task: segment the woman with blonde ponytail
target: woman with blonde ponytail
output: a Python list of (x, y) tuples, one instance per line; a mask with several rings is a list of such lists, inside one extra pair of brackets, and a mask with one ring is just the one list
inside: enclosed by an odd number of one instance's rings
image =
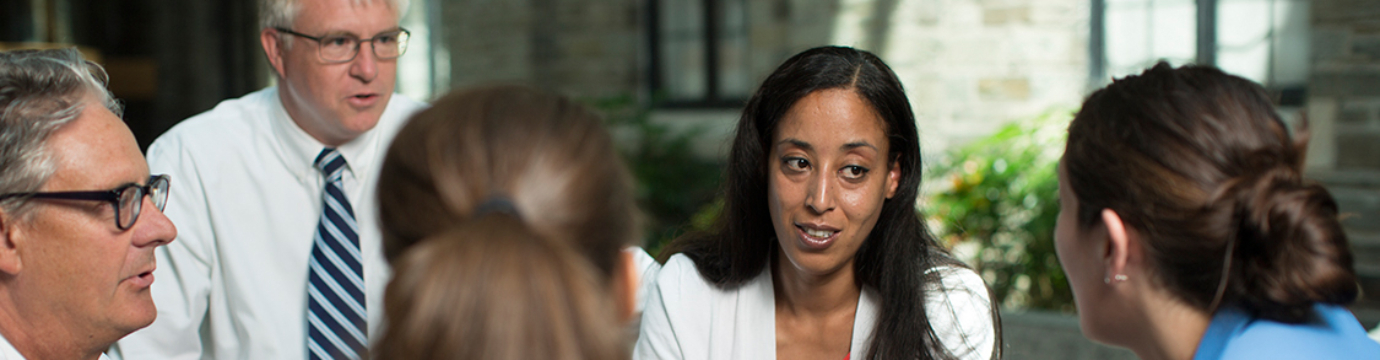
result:
[(651, 260), (642, 250), (623, 251), (639, 237), (631, 180), (600, 120), (589, 110), (557, 95), (524, 87), (504, 86), (482, 88), (450, 94), (414, 117), (398, 134), (387, 153), (378, 186), (383, 246), (395, 272), (384, 297), (385, 331), (372, 350), (375, 359), (627, 359), (631, 344), (626, 324), (633, 318), (638, 280), (635, 256)]
[(1292, 136), (1259, 85), (1210, 67), (1188, 66), (1175, 69), (1161, 63), (1139, 75), (1122, 78), (1089, 96), (1069, 127), (1068, 146), (1059, 166), (1061, 211), (1056, 229), (1056, 248), (1074, 293), (1083, 333), (1092, 340), (1131, 349), (1142, 359), (1380, 359), (1380, 345), (1368, 338), (1354, 316), (1343, 307), (1356, 299), (1358, 291), (1352, 256), (1331, 195), (1322, 186), (1304, 181), (1301, 174), (1308, 135), (1303, 130)]

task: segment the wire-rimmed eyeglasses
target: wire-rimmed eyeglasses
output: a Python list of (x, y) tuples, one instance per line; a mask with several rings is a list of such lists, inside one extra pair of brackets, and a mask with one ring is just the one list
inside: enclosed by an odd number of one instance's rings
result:
[(12, 193), (0, 195), (0, 201), (16, 197), (25, 197), (36, 199), (85, 200), (110, 202), (114, 206), (116, 227), (121, 230), (129, 230), (140, 216), (144, 195), (149, 195), (155, 207), (160, 211), (165, 207), (170, 183), (169, 175), (155, 175), (150, 177), (146, 185), (126, 184), (111, 190), (91, 191), (41, 192)]
[(371, 43), (372, 52), (378, 59), (383, 60), (395, 59), (405, 53), (410, 37), (410, 32), (402, 28), (381, 33), (369, 39), (359, 39), (353, 35), (343, 34), (330, 34), (317, 37), (304, 34), (280, 27), (274, 27), (277, 31), (315, 41), (318, 45), (318, 53), (321, 60), (328, 63), (342, 63), (354, 60), (357, 55), (362, 44), (367, 42)]

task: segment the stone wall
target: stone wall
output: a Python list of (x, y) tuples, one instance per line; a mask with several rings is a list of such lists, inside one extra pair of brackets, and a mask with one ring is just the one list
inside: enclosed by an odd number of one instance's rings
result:
[(749, 2), (750, 73), (755, 85), (790, 55), (811, 47), (834, 44), (869, 50), (883, 58), (901, 78), (917, 115), (927, 155), (990, 134), (1006, 121), (1037, 115), (1053, 109), (1072, 109), (1081, 101), (1087, 82), (1088, 5), (1086, 0), (1054, 0), (1035, 2), (1016, 0), (778, 0)]
[(1380, 0), (1317, 0), (1312, 3), (1311, 70), (1308, 89), (1308, 112), (1313, 125), (1313, 140), (1309, 150), (1310, 173), (1324, 182), (1337, 200), (1353, 251), (1364, 296), (1354, 310), (1364, 325), (1373, 326), (1380, 318), (1380, 290), (1380, 167)]
[(601, 97), (621, 95), (636, 91), (643, 82), (644, 69), (641, 65), (643, 0), (441, 0), (443, 27), (440, 35), (449, 52), (451, 88), (456, 88), (494, 82), (524, 83), (549, 88), (577, 97)]
[(1308, 87), (1310, 115), (1323, 131), (1317, 134), (1321, 141), (1310, 152), (1318, 153), (1310, 158), (1316, 169), (1337, 170), (1380, 170), (1380, 0), (1319, 0), (1312, 3), (1312, 70)]
[[(785, 58), (809, 47), (832, 44), (852, 46), (876, 52), (892, 66), (906, 86), (920, 123), (927, 154), (983, 136), (1008, 120), (1036, 115), (1053, 108), (1072, 109), (1079, 102), (1087, 84), (1087, 0), (1053, 0), (1034, 2), (1015, 0), (753, 0), (745, 2), (747, 50), (744, 78), (752, 89)], [(450, 55), (451, 87), (460, 87), (496, 81), (529, 83), (559, 90), (574, 96), (587, 98), (647, 94), (648, 65), (645, 0), (440, 0), (444, 30), (439, 31)]]
[(1089, 14), (1087, 0), (1053, 0), (1036, 2), (1013, 0), (901, 1), (892, 15), (891, 33), (880, 53), (893, 67), (907, 88), (917, 116), (925, 145), (932, 149), (942, 149), (989, 134), (1007, 121), (1033, 116), (1055, 109), (1071, 110), (1079, 104), (1088, 82), (1087, 26)]
[(1003, 312), (1002, 317), (1003, 341), (1004, 345), (1002, 358), (1007, 359), (1038, 360), (1133, 360), (1138, 358), (1128, 350), (1094, 343), (1083, 336), (1080, 330), (1078, 317), (1072, 315), (1041, 312)]

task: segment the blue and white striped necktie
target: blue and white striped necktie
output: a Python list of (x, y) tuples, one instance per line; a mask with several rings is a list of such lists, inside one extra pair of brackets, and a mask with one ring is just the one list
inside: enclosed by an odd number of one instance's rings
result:
[(359, 359), (366, 358), (367, 332), (362, 259), (354, 212), (341, 187), (341, 176), (347, 161), (333, 148), (325, 148), (315, 160), (315, 165), (325, 176), (322, 213), (315, 235), (310, 260), (307, 321), (308, 325), (307, 353), (309, 359)]

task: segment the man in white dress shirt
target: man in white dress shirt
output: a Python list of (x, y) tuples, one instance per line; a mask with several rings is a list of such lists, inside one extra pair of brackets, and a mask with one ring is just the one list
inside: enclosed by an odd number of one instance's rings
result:
[(153, 322), (157, 312), (150, 291), (155, 263), (154, 249), (173, 240), (178, 232), (160, 210), (168, 197), (168, 177), (152, 176), (132, 134), (119, 116), (120, 106), (105, 89), (106, 74), (99, 66), (85, 61), (75, 49), (0, 52), (0, 360), (43, 359), (99, 359), (108, 347), (122, 337)]
[(154, 142), (148, 153), (151, 168), (177, 178), (179, 190), (170, 198), (167, 212), (182, 231), (177, 246), (158, 251), (160, 281), (153, 289), (160, 313), (154, 324), (118, 342), (110, 354), (123, 359), (355, 359), (367, 357), (366, 347), (382, 321), (382, 295), (390, 273), (381, 251), (374, 193), (379, 169), (390, 140), (408, 116), (426, 105), (394, 93), (396, 58), (405, 52), (408, 33), (398, 25), (407, 0), (266, 0), (261, 3), (261, 44), (277, 77), (277, 86), (222, 102), (213, 109), (182, 122)]

